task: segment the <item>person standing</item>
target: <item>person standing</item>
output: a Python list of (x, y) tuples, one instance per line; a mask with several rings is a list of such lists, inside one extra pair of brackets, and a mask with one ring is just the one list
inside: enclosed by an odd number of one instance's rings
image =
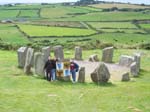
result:
[(47, 62), (45, 64), (44, 69), (46, 72), (46, 79), (49, 81), (51, 81), (52, 77), (52, 72), (51, 74), (53, 66), (52, 61), (50, 56), (49, 55)]
[(56, 63), (57, 59), (55, 57), (52, 61), (52, 67), (51, 72), (53, 82), (55, 79), (56, 81)]
[(74, 84), (76, 81), (76, 72), (78, 72), (78, 68), (79, 68), (78, 64), (73, 61), (75, 60), (71, 60), (70, 63), (70, 71), (72, 76), (73, 82)]

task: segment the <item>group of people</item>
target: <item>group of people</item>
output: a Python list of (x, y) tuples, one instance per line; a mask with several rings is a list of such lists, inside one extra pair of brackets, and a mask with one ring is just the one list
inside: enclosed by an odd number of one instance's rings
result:
[[(61, 61), (60, 60), (55, 58), (53, 59), (52, 60), (50, 56), (49, 55), (48, 59), (45, 64), (44, 69), (44, 70), (46, 74), (46, 80), (50, 81), (54, 81), (57, 80), (56, 71), (56, 67), (57, 69), (56, 65), (57, 61)], [(73, 61), (75, 60), (70, 60), (70, 74), (72, 75), (72, 79), (73, 83), (76, 82), (76, 72), (78, 72), (79, 66), (78, 64)]]

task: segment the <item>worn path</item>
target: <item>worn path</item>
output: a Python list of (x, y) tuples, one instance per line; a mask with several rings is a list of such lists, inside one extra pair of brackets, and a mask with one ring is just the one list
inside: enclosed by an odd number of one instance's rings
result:
[[(105, 63), (108, 68), (111, 75), (111, 80), (120, 81), (121, 79), (121, 74), (122, 74), (129, 71), (129, 68), (121, 66), (120, 66), (117, 64), (113, 63), (111, 64)], [(80, 67), (85, 67), (86, 77), (88, 78), (85, 78), (89, 81), (91, 81), (90, 76), (90, 74), (94, 71), (97, 66), (98, 66), (99, 62), (95, 62), (83, 61), (74, 61), (78, 63)]]

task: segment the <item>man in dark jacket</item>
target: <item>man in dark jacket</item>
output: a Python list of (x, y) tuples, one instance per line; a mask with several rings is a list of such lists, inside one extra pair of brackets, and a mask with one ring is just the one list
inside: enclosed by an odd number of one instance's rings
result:
[(45, 64), (44, 69), (46, 72), (46, 79), (49, 81), (51, 81), (52, 76), (51, 72), (52, 68), (53, 64), (52, 66), (52, 61), (49, 55), (47, 62)]

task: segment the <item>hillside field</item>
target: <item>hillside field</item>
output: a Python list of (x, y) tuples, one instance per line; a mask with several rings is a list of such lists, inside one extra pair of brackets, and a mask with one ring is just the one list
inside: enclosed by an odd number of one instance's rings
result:
[[(34, 111), (39, 112), (43, 111), (46, 112), (48, 111), (63, 112), (63, 111), (70, 112), (71, 109), (74, 112), (80, 111), (82, 112), (101, 111), (105, 110), (107, 112), (119, 112), (123, 110), (125, 112), (134, 112), (135, 110), (145, 112), (149, 112), (150, 108), (149, 106), (150, 102), (150, 96), (149, 92), (150, 86), (149, 79), (150, 81), (149, 73), (150, 75), (150, 70), (148, 65), (150, 64), (150, 58), (149, 51), (141, 51), (145, 53), (142, 59), (142, 65), (140, 74), (138, 78), (134, 78), (129, 82), (113, 82), (111, 81), (107, 84), (97, 85), (91, 82), (87, 82), (84, 84), (78, 84), (80, 83), (75, 84), (64, 82), (56, 81), (58, 82), (47, 82), (47, 81), (35, 76), (26, 76), (23, 71), (17, 68), (17, 56), (16, 52), (12, 51), (4, 51), (0, 50), (0, 91), (0, 112), (7, 112), (18, 111), (27, 112), (25, 111), (32, 112)], [(132, 53), (137, 52), (136, 50), (123, 50), (115, 50), (114, 61), (118, 63), (118, 59), (121, 54), (125, 54), (132, 55)], [(98, 53), (101, 58), (101, 50), (87, 50), (89, 51), (84, 51), (83, 56), (85, 60), (88, 56), (94, 53)], [(67, 50), (65, 53), (65, 57), (73, 57), (73, 51), (69, 51), (70, 53), (69, 55)]]
[[(70, 5), (64, 3), (60, 4), (51, 4), (44, 3), (40, 4), (14, 4), (9, 6), (7, 5), (0, 5), (0, 112), (150, 112), (150, 45), (150, 5), (144, 5), (112, 3), (104, 3), (80, 6)], [(59, 81), (49, 82), (35, 74), (29, 75), (24, 74), (23, 70), (18, 68), (17, 50), (20, 46), (29, 46), (35, 49), (35, 51), (41, 51), (41, 47), (50, 46), (52, 47), (58, 45), (63, 45), (65, 58), (74, 58), (74, 50), (75, 46), (80, 46), (83, 51), (82, 55), (84, 60), (88, 59), (90, 55), (97, 54), (101, 60), (102, 54), (102, 49), (107, 47), (114, 46), (114, 53), (113, 62), (118, 63), (121, 55), (133, 55), (133, 53), (138, 52), (142, 53), (141, 62), (141, 69), (138, 77), (134, 78), (132, 77), (130, 81), (126, 82), (114, 81), (111, 80), (107, 83), (97, 85), (86, 78), (85, 84)], [(53, 51), (51, 48), (51, 56), (54, 57)]]

